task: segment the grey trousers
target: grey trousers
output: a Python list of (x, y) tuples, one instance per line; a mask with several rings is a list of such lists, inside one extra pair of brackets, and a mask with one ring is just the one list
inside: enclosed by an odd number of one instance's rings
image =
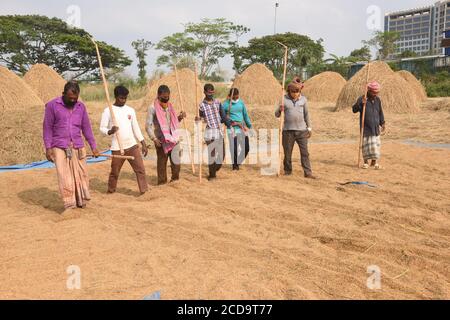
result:
[(219, 138), (219, 139), (211, 141), (206, 141), (206, 143), (208, 147), (208, 156), (209, 174), (211, 178), (212, 178), (216, 177), (216, 173), (221, 169), (224, 162), (225, 156), (225, 142), (223, 138)]
[(308, 131), (284, 131), (283, 133), (282, 142), (284, 150), (285, 155), (284, 164), (284, 169), (286, 174), (292, 174), (292, 154), (295, 143), (297, 143), (300, 149), (301, 157), (301, 164), (303, 168), (306, 177), (307, 176), (312, 175), (312, 170), (310, 161), (309, 157), (308, 144)]

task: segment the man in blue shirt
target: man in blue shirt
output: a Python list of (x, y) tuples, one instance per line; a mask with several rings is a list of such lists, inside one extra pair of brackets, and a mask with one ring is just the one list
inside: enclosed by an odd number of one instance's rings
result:
[[(233, 170), (238, 171), (240, 165), (244, 162), (248, 155), (250, 150), (250, 146), (248, 134), (252, 128), (252, 124), (249, 117), (246, 106), (240, 98), (240, 94), (238, 88), (231, 88), (227, 101), (223, 103), (224, 110), (231, 122), (231, 127), (228, 131), (230, 146), (230, 150), (233, 162)], [(231, 108), (230, 105), (230, 99), (231, 101)]]

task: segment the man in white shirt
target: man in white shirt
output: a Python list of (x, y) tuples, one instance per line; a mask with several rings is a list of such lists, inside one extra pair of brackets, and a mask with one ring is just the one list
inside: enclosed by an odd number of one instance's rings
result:
[[(100, 126), (100, 131), (106, 135), (113, 136), (111, 148), (113, 155), (120, 155), (120, 148), (117, 139), (116, 132), (119, 136), (126, 156), (132, 156), (135, 160), (128, 160), (136, 175), (139, 188), (141, 195), (145, 194), (148, 190), (148, 186), (143, 158), (148, 155), (148, 149), (138, 123), (135, 111), (133, 108), (126, 105), (127, 97), (128, 99), (129, 90), (123, 86), (117, 86), (114, 90), (115, 102), (112, 108), (117, 122), (117, 126), (113, 126), (112, 120), (109, 108), (106, 108), (103, 113)], [(113, 158), (111, 165), (111, 171), (108, 184), (108, 193), (115, 193), (120, 172), (125, 160), (121, 159)], [(142, 156), (138, 144), (137, 141), (141, 143), (142, 148)]]

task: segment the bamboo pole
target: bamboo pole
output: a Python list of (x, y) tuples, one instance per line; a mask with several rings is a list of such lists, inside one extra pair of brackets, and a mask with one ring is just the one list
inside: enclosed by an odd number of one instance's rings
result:
[[(115, 155), (102, 154), (98, 157), (104, 157), (112, 159), (116, 158), (117, 159), (134, 160), (135, 160), (135, 157), (131, 156)], [(92, 155), (91, 155), (86, 156), (90, 158), (95, 157)]]
[(202, 183), (202, 165), (203, 147), (202, 134), (203, 130), (201, 121), (200, 116), (200, 109), (199, 109), (197, 104), (199, 100), (197, 86), (198, 88), (198, 79), (197, 62), (194, 63), (195, 73), (195, 89), (196, 99), (197, 115), (200, 120), (197, 124), (198, 128), (199, 136), (199, 165), (199, 182)]
[[(280, 120), (279, 133), (279, 160), (278, 177), (282, 176), (281, 175), (282, 155), (282, 140), (283, 128), (285, 117), (285, 111), (286, 110), (281, 110)], [(287, 70), (288, 52), (288, 47), (282, 43), (278, 42), (281, 46), (283, 46), (285, 50), (284, 59), (284, 65), (283, 78), (281, 94), (281, 107), (284, 109), (285, 105), (284, 106), (285, 86)]]
[[(118, 127), (117, 123), (110, 99), (108, 87), (106, 79), (104, 72), (103, 65), (100, 53), (98, 46), (96, 42), (92, 37), (91, 40), (95, 46), (98, 60), (102, 79), (104, 87), (106, 97), (113, 125), (114, 126)], [(119, 132), (116, 132), (115, 135), (118, 142), (119, 147), (121, 155), (125, 154), (123, 147), (122, 142), (120, 138)]]
[[(231, 88), (231, 93), (229, 101), (228, 117), (230, 118), (230, 122), (232, 122), (230, 117), (231, 115), (232, 102), (235, 91), (235, 82), (237, 74), (237, 72)], [(225, 125), (224, 132), (224, 141), (225, 147), (226, 149), (226, 141), (229, 140), (229, 144), (230, 148), (229, 147), (230, 151), (232, 146), (232, 141), (229, 139), (228, 139), (227, 128)], [(233, 144), (234, 142), (234, 128), (232, 125), (230, 131), (231, 134), (230, 134), (233, 139)], [(231, 156), (231, 161), (233, 165), (234, 160), (234, 156), (233, 152), (230, 152)], [(225, 150), (223, 151), (226, 152)]]
[[(181, 88), (179, 80), (177, 67), (175, 62), (174, 67), (175, 74), (178, 91), (178, 92), (180, 100), (180, 104), (182, 112), (185, 113), (184, 104)], [(195, 169), (194, 160), (192, 154), (190, 139), (189, 135), (188, 137), (188, 143), (189, 153), (191, 161), (192, 171), (195, 176)], [(187, 126), (185, 119), (183, 119), (183, 122), (186, 133), (188, 133)]]
[(365, 100), (363, 105), (362, 118), (362, 122), (360, 136), (360, 140), (358, 150), (358, 168), (361, 168), (361, 156), (363, 148), (363, 141), (365, 126), (365, 122), (366, 110), (368, 94), (368, 85), (370, 77), (370, 60), (367, 67), (367, 74), (365, 90), (365, 95), (364, 93)]

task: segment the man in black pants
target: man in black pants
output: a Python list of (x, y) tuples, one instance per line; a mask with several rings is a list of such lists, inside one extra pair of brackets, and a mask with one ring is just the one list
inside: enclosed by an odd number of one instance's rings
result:
[[(238, 171), (240, 167), (239, 166), (244, 162), (248, 155), (250, 150), (249, 135), (252, 135), (252, 124), (246, 107), (244, 103), (240, 98), (239, 90), (236, 88), (231, 88), (227, 101), (223, 103), (223, 108), (231, 123), (231, 127), (229, 131), (230, 150), (233, 161), (233, 170)], [(237, 150), (239, 146), (241, 150)], [(231, 107), (230, 104), (230, 99), (231, 101)]]
[(284, 106), (281, 106), (276, 110), (275, 115), (277, 118), (281, 117), (281, 113), (285, 111), (285, 117), (282, 141), (285, 155), (284, 164), (284, 170), (286, 175), (292, 175), (292, 154), (295, 143), (299, 144), (301, 156), (301, 162), (304, 172), (305, 178), (312, 179), (316, 179), (312, 172), (311, 164), (309, 159), (308, 142), (312, 135), (312, 131), (307, 104), (307, 99), (300, 93), (304, 86), (299, 78), (295, 78), (288, 88), (288, 93), (285, 97)]

